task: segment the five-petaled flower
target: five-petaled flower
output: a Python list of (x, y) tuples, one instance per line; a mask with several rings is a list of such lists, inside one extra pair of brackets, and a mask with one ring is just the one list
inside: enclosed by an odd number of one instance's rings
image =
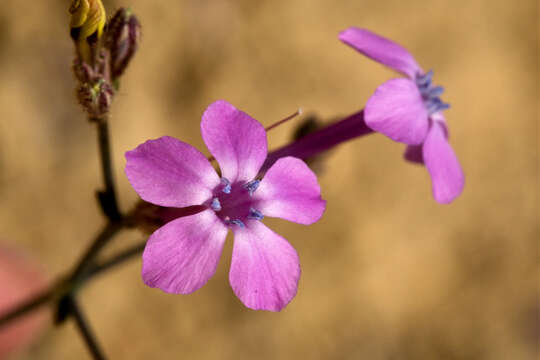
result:
[(433, 71), (425, 73), (410, 53), (403, 47), (385, 38), (363, 29), (351, 27), (339, 34), (340, 40), (368, 57), (399, 72), (407, 77), (389, 80), (378, 87), (365, 106), (365, 122), (371, 128), (397, 141), (408, 145), (405, 154), (407, 160), (425, 164), (432, 180), (432, 189), (435, 200), (441, 203), (449, 203), (462, 193), (464, 185), (464, 174), (453, 150), (448, 142), (448, 129), (442, 111), (450, 106), (442, 101), (439, 96), (443, 93), (443, 87), (431, 85)]
[(315, 174), (300, 160), (292, 157), (281, 158), (268, 170), (262, 179), (256, 178), (267, 155), (266, 132), (260, 123), (225, 101), (217, 101), (209, 106), (202, 117), (201, 130), (204, 142), (220, 166), (221, 178), (202, 153), (190, 145), (171, 137), (163, 137), (145, 142), (127, 153), (126, 174), (131, 184), (142, 199), (157, 205), (176, 208), (199, 206), (199, 212), (170, 221), (150, 236), (143, 254), (142, 276), (145, 283), (169, 293), (190, 293), (202, 287), (215, 272), (228, 230), (234, 232), (234, 244), (229, 279), (234, 292), (248, 308), (278, 311), (288, 304), (296, 294), (300, 271), (298, 255), (291, 245), (261, 222), (264, 216), (277, 217), (302, 224), (310, 224), (319, 220), (325, 210), (325, 201), (321, 199), (320, 190)]

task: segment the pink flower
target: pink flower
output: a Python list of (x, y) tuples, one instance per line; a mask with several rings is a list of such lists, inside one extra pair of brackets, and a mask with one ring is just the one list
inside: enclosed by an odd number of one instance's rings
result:
[(410, 53), (403, 47), (385, 38), (363, 29), (351, 27), (339, 34), (340, 40), (368, 57), (401, 73), (407, 77), (389, 80), (378, 87), (367, 103), (364, 112), (365, 122), (370, 128), (387, 136), (394, 140), (408, 145), (405, 154), (407, 160), (425, 164), (432, 180), (433, 197), (440, 203), (449, 203), (462, 193), (464, 185), (464, 174), (453, 150), (448, 142), (448, 129), (442, 111), (450, 107), (439, 98), (445, 89), (431, 84), (433, 71), (425, 73)]
[[(0, 317), (2, 317), (20, 303), (45, 290), (49, 284), (48, 279), (40, 265), (17, 250), (0, 246)], [(10, 358), (13, 353), (26, 347), (35, 341), (42, 332), (49, 321), (50, 315), (46, 309), (40, 309), (39, 311), (28, 314), (18, 319), (14, 320), (6, 326), (0, 328), (0, 359)]]
[(143, 256), (142, 278), (148, 286), (159, 288), (167, 293), (184, 294), (190, 293), (202, 287), (215, 272), (228, 230), (234, 232), (234, 245), (229, 279), (234, 292), (248, 308), (279, 311), (289, 303), (296, 294), (300, 271), (298, 254), (286, 240), (269, 229), (261, 221), (264, 216), (277, 217), (302, 224), (311, 224), (320, 219), (325, 208), (315, 174), (300, 160), (292, 157), (280, 158), (267, 172), (262, 180), (256, 178), (267, 155), (266, 132), (260, 123), (225, 101), (217, 101), (209, 106), (203, 115), (201, 126), (203, 140), (219, 164), (221, 171), (221, 178), (203, 154), (190, 145), (171, 137), (163, 137), (145, 142), (126, 154), (126, 174), (131, 184), (143, 200), (161, 206), (179, 208), (198, 206), (200, 212), (172, 220), (152, 234), (147, 243)]

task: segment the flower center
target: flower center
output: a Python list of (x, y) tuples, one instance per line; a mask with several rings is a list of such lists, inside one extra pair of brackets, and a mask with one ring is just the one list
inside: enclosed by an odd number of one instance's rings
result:
[(435, 86), (432, 84), (433, 72), (431, 69), (428, 73), (424, 74), (417, 74), (415, 80), (417, 86), (422, 96), (425, 105), (429, 115), (441, 111), (448, 109), (451, 106), (447, 103), (444, 103), (440, 98), (444, 91), (444, 88), (441, 86)]
[(222, 178), (221, 185), (214, 189), (213, 196), (208, 205), (225, 224), (229, 226), (235, 226), (244, 227), (246, 220), (250, 219), (257, 220), (262, 220), (264, 217), (260, 211), (256, 210), (256, 202), (252, 196), (260, 184), (260, 180), (253, 180), (246, 183), (236, 183), (232, 184), (228, 179)]

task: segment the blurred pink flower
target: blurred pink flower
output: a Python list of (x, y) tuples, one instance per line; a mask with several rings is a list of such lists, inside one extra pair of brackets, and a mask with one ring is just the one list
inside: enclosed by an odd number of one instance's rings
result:
[[(35, 263), (25, 255), (15, 250), (0, 246), (0, 316), (9, 311), (20, 303), (29, 299), (41, 291), (45, 290), (48, 284), (48, 280), (39, 264)], [(0, 328), (0, 359), (5, 359), (14, 352), (20, 350), (29, 345), (35, 340), (42, 331), (49, 320), (49, 315), (46, 309), (41, 308), (12, 321), (4, 327)]]

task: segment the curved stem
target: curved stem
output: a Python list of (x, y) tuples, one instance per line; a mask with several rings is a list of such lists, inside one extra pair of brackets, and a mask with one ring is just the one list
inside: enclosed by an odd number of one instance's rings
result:
[(267, 158), (263, 166), (259, 172), (264, 173), (280, 158), (288, 156), (293, 156), (304, 160), (315, 156), (333, 147), (349, 140), (369, 134), (373, 132), (364, 122), (364, 117), (363, 110), (349, 116), (344, 119), (313, 132), (291, 143), (269, 153)]

